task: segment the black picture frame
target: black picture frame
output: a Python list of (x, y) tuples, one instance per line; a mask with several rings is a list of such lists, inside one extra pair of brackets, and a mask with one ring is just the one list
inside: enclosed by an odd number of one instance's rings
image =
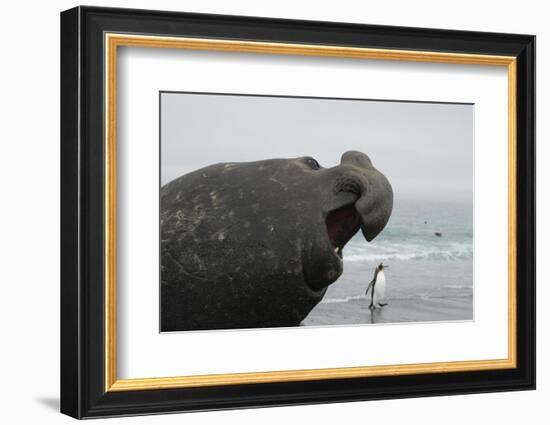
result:
[[(535, 385), (535, 36), (528, 35), (442, 30), (277, 19), (90, 7), (77, 7), (61, 13), (61, 412), (76, 418), (84, 418), (267, 406), (305, 404), (534, 389)], [(517, 62), (517, 330), (516, 340), (517, 367), (512, 369), (320, 380), (111, 392), (105, 391), (104, 288), (104, 203), (105, 173), (103, 136), (104, 132), (104, 36), (105, 32), (130, 33), (288, 43), (513, 56)]]

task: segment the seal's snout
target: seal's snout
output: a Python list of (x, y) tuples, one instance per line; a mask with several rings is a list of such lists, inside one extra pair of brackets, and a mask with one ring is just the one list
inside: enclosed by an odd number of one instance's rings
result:
[(372, 163), (369, 157), (365, 154), (361, 152), (357, 151), (347, 151), (342, 155), (341, 160), (341, 165), (354, 165), (358, 167), (367, 168), (372, 168)]
[(371, 241), (380, 233), (387, 223), (391, 214), (393, 207), (393, 191), (389, 182), (385, 176), (374, 167), (369, 157), (364, 153), (357, 151), (347, 151), (342, 156), (341, 161), (341, 165), (349, 170), (350, 175), (359, 183), (360, 191), (359, 197), (355, 203), (355, 208), (361, 219), (361, 229), (363, 234), (367, 241)]

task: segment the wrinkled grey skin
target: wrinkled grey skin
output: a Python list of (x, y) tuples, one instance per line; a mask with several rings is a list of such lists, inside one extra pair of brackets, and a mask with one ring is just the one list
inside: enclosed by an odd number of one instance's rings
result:
[[(203, 168), (173, 180), (161, 189), (161, 331), (292, 326), (298, 325), (323, 297), (328, 286), (337, 280), (343, 270), (343, 263), (335, 248), (341, 248), (360, 228), (369, 242), (385, 227), (394, 205), (392, 188), (385, 176), (376, 170), (367, 155), (352, 150), (342, 156), (340, 165), (330, 168), (315, 169), (316, 162), (309, 157), (290, 159), (273, 159), (244, 163), (220, 163)], [(335, 229), (332, 242), (326, 225), (329, 221)], [(332, 215), (335, 210), (348, 213)]]

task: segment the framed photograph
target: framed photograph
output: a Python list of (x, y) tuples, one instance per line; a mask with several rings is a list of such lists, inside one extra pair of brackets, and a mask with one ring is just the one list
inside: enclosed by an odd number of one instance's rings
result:
[(535, 388), (535, 36), (121, 9), (78, 7), (61, 13), (61, 192), (62, 196), (61, 357), (61, 412), (79, 418), (530, 389)]

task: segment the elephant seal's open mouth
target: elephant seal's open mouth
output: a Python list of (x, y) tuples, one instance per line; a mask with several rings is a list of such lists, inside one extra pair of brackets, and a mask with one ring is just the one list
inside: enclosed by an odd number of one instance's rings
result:
[(352, 203), (329, 212), (325, 220), (327, 231), (332, 247), (334, 253), (341, 259), (343, 258), (342, 250), (349, 240), (356, 234), (360, 227), (361, 223), (360, 217), (355, 208), (354, 204)]

